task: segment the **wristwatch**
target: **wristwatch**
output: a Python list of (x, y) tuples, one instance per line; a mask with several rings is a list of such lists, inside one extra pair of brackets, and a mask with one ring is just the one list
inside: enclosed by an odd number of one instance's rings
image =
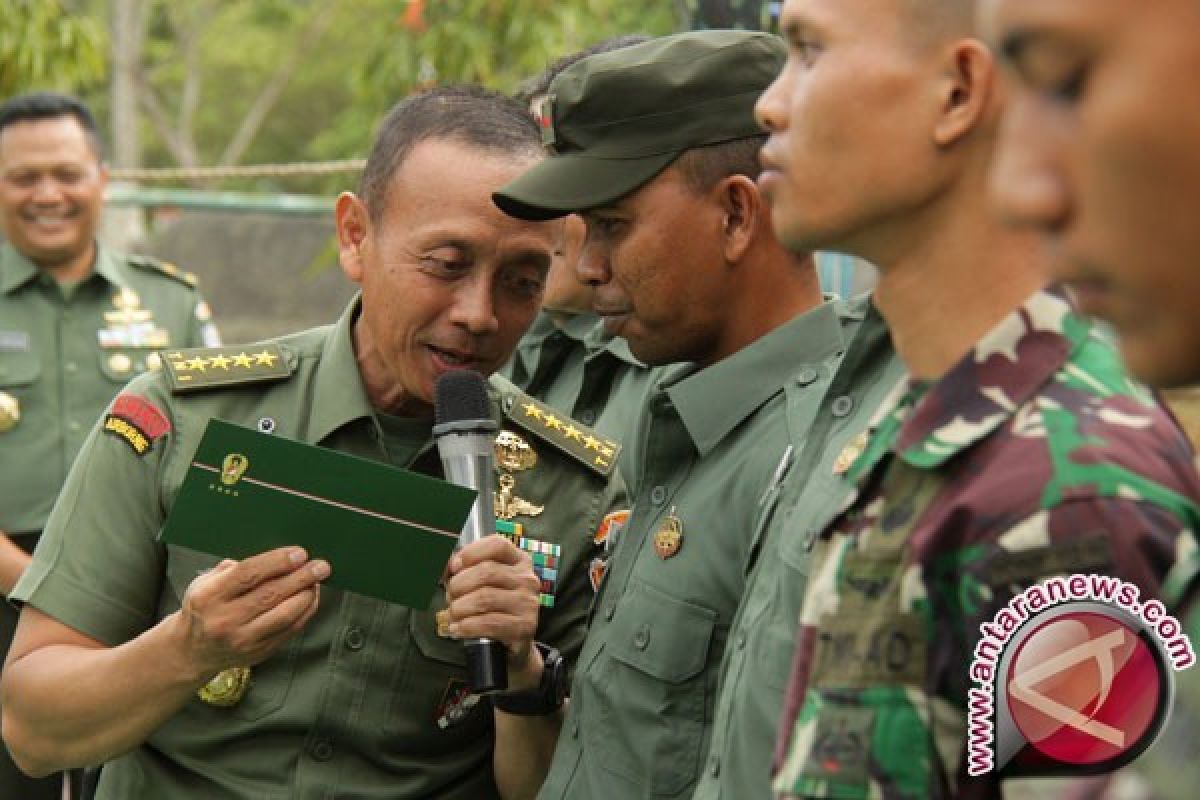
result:
[(544, 666), (540, 682), (537, 687), (529, 689), (491, 693), (490, 697), (495, 709), (514, 715), (535, 716), (552, 714), (563, 706), (567, 690), (567, 675), (566, 662), (557, 649), (535, 641), (534, 645), (541, 654)]

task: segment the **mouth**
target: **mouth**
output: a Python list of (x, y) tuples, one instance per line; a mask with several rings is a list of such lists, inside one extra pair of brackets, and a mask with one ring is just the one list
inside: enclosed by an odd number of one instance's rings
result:
[(470, 369), (483, 372), (485, 368), (485, 360), (479, 354), (469, 351), (451, 348), (445, 348), (432, 345), (425, 345), (431, 354), (435, 368), (439, 373), (461, 369)]
[(611, 335), (616, 335), (632, 316), (632, 310), (624, 308), (604, 307), (593, 307), (593, 311), (601, 320), (606, 332)]

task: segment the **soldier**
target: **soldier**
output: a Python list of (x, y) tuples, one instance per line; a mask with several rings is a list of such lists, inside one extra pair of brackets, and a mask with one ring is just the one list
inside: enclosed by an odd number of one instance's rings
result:
[(638, 488), (629, 519), (608, 541), (611, 557), (598, 594), (565, 720), (500, 717), (510, 734), (501, 738), (509, 796), (550, 798), (687, 797), (704, 764), (717, 676), (731, 621), (761, 544), (753, 536), (791, 465), (792, 444), (804, 440), (826, 389), (862, 317), (823, 296), (811, 256), (785, 253), (772, 232), (768, 211), (754, 183), (763, 135), (751, 114), (753, 100), (775, 75), (784, 55), (777, 37), (760, 33), (709, 31), (675, 35), (589, 57), (566, 69), (553, 82), (541, 124), (554, 154), (496, 194), (497, 205), (522, 218), (551, 218), (579, 211), (588, 230), (576, 272), (594, 287), (594, 305), (609, 332), (626, 338), (635, 357), (661, 369), (629, 443)]
[[(1130, 371), (1153, 385), (1170, 387), (1200, 382), (1200, 238), (1192, 210), (1200, 196), (1200, 161), (1193, 146), (1200, 132), (1200, 113), (1194, 103), (1179, 101), (1200, 65), (1200, 47), (1195, 36), (1200, 7), (1189, 0), (1164, 0), (1150, 4), (1073, 1), (1055, 3), (1051, 14), (1038, 2), (991, 0), (980, 4), (982, 25), (1008, 65), (1014, 87), (993, 170), (993, 194), (1008, 221), (1035, 228), (1048, 239), (1058, 256), (1051, 264), (1054, 275), (1074, 286), (1082, 309), (1112, 321)], [(1200, 716), (1200, 669), (1180, 674), (1177, 701), (1166, 731), (1134, 766), (1148, 781), (1142, 793), (1164, 798), (1192, 798), (1200, 781), (1200, 767), (1195, 758), (1194, 732)], [(1186, 609), (1193, 645), (1200, 639), (1200, 556), (1178, 565), (1167, 585), (1167, 598)]]
[[(492, 206), (489, 194), (541, 156), (537, 126), (520, 104), (478, 88), (441, 88), (407, 98), (386, 117), (362, 176), (359, 194), (343, 193), (336, 203), (336, 226), (342, 269), (363, 289), (335, 324), (250, 347), (166, 351), (168, 371), (141, 377), (119, 396), (107, 415), (125, 424), (95, 428), (73, 470), (31, 567), (12, 595), (26, 604), (2, 683), (5, 737), (18, 762), (33, 774), (105, 760), (97, 797), (221, 797), (496, 798), (490, 765), (493, 731), (491, 707), (467, 692), (463, 646), (440, 633), (497, 639), (508, 644), (511, 704), (554, 703), (555, 684), (538, 691), (544, 664), (560, 665), (578, 651), (592, 591), (586, 575), (598, 523), (624, 491), (614, 472), (617, 446), (526, 396), (501, 377), (491, 378), (495, 414), (507, 433), (500, 439), (498, 516), (522, 525), (526, 546), (558, 553), (557, 574), (534, 575), (529, 555), (506, 538), (488, 537), (453, 557), (447, 588), (458, 593), (454, 607), (417, 611), (321, 586), (332, 566), (294, 547), (274, 550), (234, 563), (155, 542), (208, 418), (221, 418), (283, 436), (436, 475), (442, 471), (431, 437), (433, 383), (442, 372), (467, 368), (490, 374), (503, 363), (537, 311), (553, 245), (553, 225), (512, 221)], [(121, 436), (131, 425), (152, 445), (139, 453)]]
[(1200, 486), (1182, 433), (1146, 391), (1127, 376), (1116, 351), (1060, 290), (1045, 289), (1044, 264), (1034, 236), (1006, 229), (990, 214), (985, 186), (1003, 100), (992, 52), (974, 36), (973, 4), (962, 0), (787, 0), (782, 19), (790, 56), (780, 76), (758, 102), (758, 115), (770, 131), (760, 184), (771, 200), (776, 231), (794, 251), (823, 247), (867, 258), (881, 269), (875, 298), (910, 374), (883, 405), (861, 454), (845, 474), (854, 489), (843, 512), (816, 535), (781, 731), (774, 788), (780, 797), (996, 797), (1002, 790), (996, 774), (968, 779), (965, 759), (968, 671), (980, 627), (1024, 587), (1050, 574), (1103, 572), (1130, 582), (1151, 598), (1200, 521)]
[[(562, 219), (555, 259), (548, 276), (542, 310), (517, 347), (514, 357), (502, 372), (526, 392), (594, 427), (598, 432), (623, 442), (627, 437), (651, 382), (652, 372), (632, 356), (625, 341), (606, 332), (591, 309), (592, 288), (578, 279), (574, 270), (584, 239), (584, 222), (573, 213)], [(629, 35), (606, 40), (557, 61), (519, 93), (517, 98), (528, 105), (535, 118), (539, 118), (553, 78), (568, 67), (586, 57), (646, 41), (649, 36)], [(627, 475), (627, 447), (621, 466)]]
[[(7, 596), (26, 567), (58, 493), (92, 423), (122, 385), (137, 374), (158, 368), (156, 349), (219, 343), (208, 306), (197, 291), (194, 276), (151, 258), (116, 253), (96, 241), (107, 177), (96, 124), (89, 110), (76, 99), (50, 92), (13, 97), (0, 106), (0, 222), (7, 242), (0, 247), (0, 592)], [(0, 752), (0, 796), (21, 798), (60, 797), (61, 779), (34, 781), (18, 773), (5, 751)], [(7, 652), (17, 618), (15, 609), (0, 603), (0, 651)]]

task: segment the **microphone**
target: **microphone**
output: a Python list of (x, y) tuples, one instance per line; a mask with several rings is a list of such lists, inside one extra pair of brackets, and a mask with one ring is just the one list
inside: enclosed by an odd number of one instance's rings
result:
[[(485, 380), (480, 373), (467, 370), (454, 370), (440, 375), (435, 384), (435, 424), (432, 430), (447, 479), (453, 483), (476, 490), (478, 494), (460, 536), (459, 548), (495, 533), (493, 486), (494, 461), (493, 445), (498, 426), (491, 416)], [(467, 659), (468, 683), (473, 693), (480, 694), (507, 689), (506, 651), (503, 643), (485, 638), (464, 641)]]

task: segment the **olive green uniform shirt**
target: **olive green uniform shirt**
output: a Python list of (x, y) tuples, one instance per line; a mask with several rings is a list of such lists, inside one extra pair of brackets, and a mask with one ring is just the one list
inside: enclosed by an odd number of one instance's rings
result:
[[(864, 298), (855, 302), (855, 313), (865, 316), (810, 425), (805, 428), (798, 419), (789, 429), (801, 435), (791, 441), (795, 457), (778, 491), (772, 512), (764, 515), (753, 535), (763, 551), (748, 579), (721, 668), (711, 744), (693, 798), (699, 800), (771, 800), (770, 766), (780, 712), (789, 675), (798, 620), (808, 573), (809, 554), (816, 536), (839, 510), (851, 488), (842, 475), (865, 442), (861, 437), (877, 408), (905, 370), (894, 352), (883, 320)], [(797, 395), (807, 392), (806, 384), (796, 380), (785, 387), (792, 413), (806, 414), (808, 410)]]
[[(463, 703), (466, 676), (463, 643), (437, 636), (434, 609), (420, 612), (325, 586), (319, 611), (300, 635), (253, 671), (249, 690), (238, 704), (223, 709), (194, 698), (139, 747), (103, 767), (98, 798), (253, 798), (257, 800), (408, 798), (483, 799), (496, 797), (491, 760), (493, 725), (490, 705)], [(389, 439), (413, 469), (440, 475), (440, 459), (427, 429), (419, 446), (406, 446), (394, 425), (386, 437), (362, 387), (352, 346), (352, 322), (359, 306), (356, 300), (337, 324), (276, 340), (293, 372), (288, 379), (173, 395), (162, 374), (143, 376), (127, 389), (164, 412), (172, 428), (141, 458), (120, 438), (97, 429), (89, 438), (51, 518), (32, 564), (13, 594), (66, 624), (113, 646), (129, 640), (178, 609), (187, 585), (218, 559), (155, 541), (209, 418), (219, 418), (367, 458), (387, 460)], [(585, 615), (593, 595), (586, 574), (598, 522), (624, 496), (621, 480), (585, 466), (565, 450), (551, 445), (525, 411), (527, 399), (502, 377), (491, 378), (494, 404), (503, 429), (519, 434), (539, 456), (536, 465), (515, 474), (515, 494), (545, 509), (540, 515), (517, 517), (526, 536), (562, 545), (555, 605), (543, 609), (537, 635), (574, 659), (583, 640)]]
[[(768, 509), (789, 442), (804, 438), (854, 320), (841, 314), (839, 305), (827, 303), (785, 324), (740, 351), (699, 372), (692, 366), (669, 367), (653, 389), (631, 443), (637, 490), (627, 528), (619, 532), (609, 569), (592, 610), (589, 633), (576, 671), (569, 708), (548, 777), (539, 799), (606, 800), (613, 798), (673, 798), (689, 796), (707, 752), (719, 664), (755, 549), (751, 535)], [(670, 516), (679, 521), (683, 533), (676, 552), (664, 558), (655, 549), (655, 534)], [(784, 391), (789, 384), (803, 385), (803, 392)]]
[[(604, 435), (623, 443), (627, 442), (640, 413), (655, 373), (635, 358), (624, 339), (607, 334), (598, 318), (590, 314), (573, 315), (560, 327), (553, 321), (549, 312), (542, 311), (518, 345), (513, 357), (502, 371), (521, 389), (548, 404), (563, 411)], [(618, 463), (623, 475), (630, 478), (629, 448), (625, 448)]]
[(217, 343), (208, 310), (191, 277), (178, 272), (173, 266), (142, 257), (121, 255), (98, 245), (93, 274), (65, 292), (56, 281), (17, 252), (9, 243), (0, 247), (0, 393), (15, 401), (18, 417), (14, 423), (0, 401), (0, 530), (11, 535), (41, 531), (70, 467), (91, 426), (122, 385), (147, 368), (147, 357), (161, 347), (191, 347)]

